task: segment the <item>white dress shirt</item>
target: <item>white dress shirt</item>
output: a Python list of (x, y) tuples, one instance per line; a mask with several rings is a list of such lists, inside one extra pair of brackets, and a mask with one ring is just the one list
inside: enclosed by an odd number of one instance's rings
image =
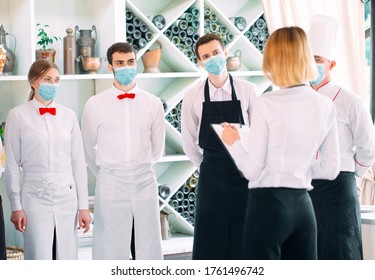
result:
[[(203, 159), (203, 150), (198, 146), (199, 138), (199, 134), (202, 116), (202, 112), (204, 99), (204, 89), (206, 80), (202, 81), (185, 92), (182, 104), (182, 114), (181, 129), (183, 149), (186, 154), (198, 169)], [(243, 79), (233, 78), (233, 83), (236, 93), (237, 100), (241, 100), (241, 109), (245, 125), (249, 125), (250, 119), (251, 107), (259, 91), (255, 84), (252, 83)], [(217, 88), (209, 81), (209, 85), (210, 101), (227, 101), (232, 100), (231, 94), (232, 94), (229, 78), (228, 77), (222, 88)]]
[(163, 154), (165, 137), (165, 126), (163, 105), (159, 98), (147, 92), (135, 87), (129, 92), (137, 94), (134, 99), (124, 99), (120, 100), (116, 97), (123, 92), (113, 86), (112, 87), (90, 98), (87, 102), (84, 109), (82, 117), (82, 130), (83, 140), (87, 164), (96, 177), (100, 168), (110, 168), (118, 170), (128, 170), (129, 167), (143, 167), (148, 168), (157, 162)]
[(5, 184), (10, 201), (12, 211), (22, 209), (20, 198), (21, 180), (21, 168), (24, 174), (41, 174), (41, 176), (52, 174), (61, 174), (66, 173), (72, 175), (76, 184), (78, 199), (78, 205), (79, 209), (88, 209), (88, 198), (87, 173), (82, 142), (81, 134), (76, 115), (72, 110), (53, 101), (48, 107), (56, 107), (56, 116), (47, 113), (41, 116), (38, 109), (45, 106), (34, 99), (30, 101), (14, 108), (9, 112), (6, 123), (5, 136), (6, 166), (4, 175), (5, 179)]
[(331, 82), (319, 88), (318, 92), (323, 95), (328, 97), (333, 100), (336, 107), (337, 115), (337, 124), (341, 159), (340, 170), (355, 172), (356, 176), (363, 177), (371, 164), (375, 158), (375, 130), (370, 113), (366, 110), (362, 100), (359, 96)]
[[(256, 99), (252, 112), (250, 129), (246, 152), (241, 141), (237, 141), (231, 146), (235, 163), (249, 181), (249, 188), (272, 187), (283, 187), (312, 189), (311, 179), (334, 179), (339, 173), (339, 152), (336, 122), (336, 112), (332, 100), (318, 94), (308, 86), (300, 86), (266, 93)], [(315, 159), (318, 151), (318, 160)]]

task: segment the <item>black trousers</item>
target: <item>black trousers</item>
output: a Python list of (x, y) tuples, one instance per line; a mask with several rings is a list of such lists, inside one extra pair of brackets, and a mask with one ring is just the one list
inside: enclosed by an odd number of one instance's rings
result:
[(363, 260), (362, 245), (361, 222), (360, 207), (354, 172), (347, 172), (341, 171), (335, 180), (313, 180), (312, 184), (314, 188), (309, 194), (312, 200), (316, 216), (318, 232), (318, 259), (327, 260)]
[(7, 259), (6, 254), (6, 250), (5, 233), (5, 229), (4, 216), (3, 214), (2, 199), (0, 195), (0, 260), (5, 260)]
[(256, 188), (249, 190), (245, 221), (243, 240), (243, 249), (242, 253), (243, 259), (260, 260), (277, 260), (281, 259), (294, 260), (312, 260), (317, 258), (317, 230), (314, 212), (310, 197), (305, 189), (279, 188)]

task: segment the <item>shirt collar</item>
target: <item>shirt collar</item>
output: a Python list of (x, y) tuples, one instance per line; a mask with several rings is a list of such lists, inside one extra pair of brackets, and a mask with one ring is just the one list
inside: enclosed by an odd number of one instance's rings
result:
[(214, 96), (218, 90), (221, 90), (228, 94), (231, 94), (231, 87), (229, 77), (229, 75), (228, 75), (224, 84), (221, 88), (217, 88), (212, 84), (210, 80), (208, 80), (209, 84), (209, 89), (210, 97)]
[[(115, 96), (117, 96), (117, 95), (125, 93), (125, 92), (119, 89), (112, 84), (112, 89), (114, 93)], [(136, 85), (127, 92), (128, 93), (139, 93), (138, 90), (137, 84), (134, 84)]]
[(31, 102), (31, 104), (35, 109), (35, 110), (39, 111), (39, 108), (52, 108), (56, 107), (56, 102), (54, 100), (47, 106), (46, 106), (41, 103), (34, 97), (30, 102)]

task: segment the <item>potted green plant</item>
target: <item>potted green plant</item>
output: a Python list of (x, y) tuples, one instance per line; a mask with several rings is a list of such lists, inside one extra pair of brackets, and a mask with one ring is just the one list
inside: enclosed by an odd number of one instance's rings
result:
[(49, 59), (54, 62), (56, 51), (52, 47), (53, 42), (56, 42), (63, 39), (60, 38), (62, 37), (49, 35), (46, 31), (46, 29), (50, 26), (46, 24), (42, 24), (38, 23), (36, 26), (38, 27), (38, 32), (37, 36), (38, 40), (37, 44), (41, 47), (39, 50), (36, 50), (36, 60), (43, 59)]

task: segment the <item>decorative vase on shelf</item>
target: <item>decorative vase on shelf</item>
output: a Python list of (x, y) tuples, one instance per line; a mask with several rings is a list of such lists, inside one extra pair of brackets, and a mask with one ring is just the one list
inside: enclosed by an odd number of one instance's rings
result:
[(155, 49), (147, 50), (143, 56), (142, 55), (142, 60), (144, 67), (144, 73), (160, 73), (160, 71), (159, 67), (162, 51), (162, 46), (160, 42), (156, 41), (154, 45), (155, 45)]
[[(6, 60), (3, 66), (2, 73), (2, 75), (11, 75), (15, 66), (16, 58), (15, 54), (16, 42), (16, 37), (12, 34), (7, 33), (4, 28), (2, 24), (0, 27), (0, 46), (5, 50)], [(7, 47), (6, 40), (6, 36), (13, 36), (15, 41), (14, 50), (11, 50), (11, 49)]]
[[(77, 50), (77, 57), (81, 56), (84, 57), (95, 57), (95, 45), (97, 37), (97, 31), (95, 25), (93, 25), (91, 30), (79, 30), (78, 26), (75, 27), (76, 36), (79, 36), (76, 40)], [(88, 73), (88, 71), (84, 69), (83, 65), (84, 64), (80, 63), (80, 69), (81, 73)]]
[(71, 28), (67, 28), (66, 30), (67, 34), (63, 39), (64, 59), (64, 74), (76, 74), (77, 70), (77, 62), (76, 60), (77, 56), (76, 45), (76, 41), (75, 34), (73, 34), (73, 29)]
[(56, 53), (56, 50), (36, 50), (36, 60), (44, 59), (48, 59), (54, 62)]
[(6, 59), (6, 52), (5, 48), (1, 45), (0, 46), (0, 75), (3, 75), (3, 70), (5, 65)]

